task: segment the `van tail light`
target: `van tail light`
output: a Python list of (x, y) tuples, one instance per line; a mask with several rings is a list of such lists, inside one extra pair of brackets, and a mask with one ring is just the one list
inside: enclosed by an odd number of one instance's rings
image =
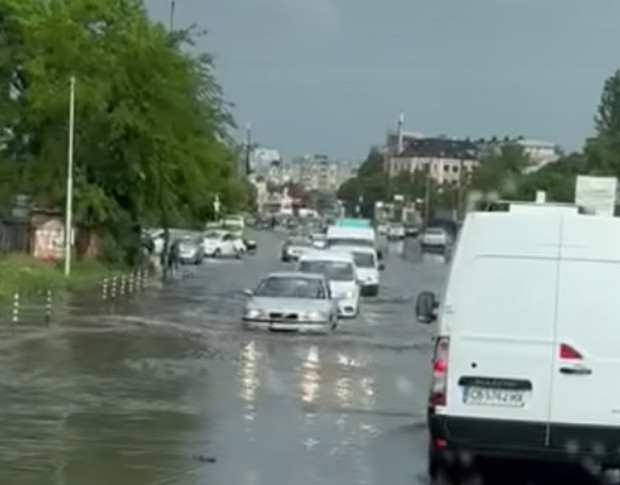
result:
[(433, 371), (430, 396), (429, 399), (429, 407), (433, 408), (437, 406), (446, 406), (447, 379), (449, 344), (449, 337), (438, 337), (436, 341), (435, 346), (432, 363), (433, 367)]
[(559, 349), (559, 355), (560, 359), (569, 360), (581, 360), (584, 358), (580, 352), (570, 345), (565, 343), (561, 343)]

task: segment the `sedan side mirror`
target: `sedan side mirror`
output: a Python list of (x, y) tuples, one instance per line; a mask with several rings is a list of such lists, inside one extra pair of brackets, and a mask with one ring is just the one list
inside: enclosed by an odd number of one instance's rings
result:
[(250, 289), (244, 289), (243, 292), (243, 294), (249, 297), (253, 296), (253, 291)]
[(381, 263), (378, 265), (378, 269), (381, 271), (385, 270), (385, 265), (384, 263)]
[(434, 293), (426, 291), (419, 294), (416, 303), (416, 317), (419, 323), (425, 324), (429, 324), (433, 322), (437, 319), (437, 310), (439, 306)]

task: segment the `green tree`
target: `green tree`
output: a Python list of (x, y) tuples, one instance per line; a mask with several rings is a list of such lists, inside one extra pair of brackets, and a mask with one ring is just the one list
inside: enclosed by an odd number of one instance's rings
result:
[(494, 148), (480, 159), (480, 166), (474, 173), (471, 179), (470, 186), (471, 189), (484, 192), (497, 191), (504, 197), (511, 197), (517, 194), (520, 177), (522, 173), (532, 162), (524, 151), (523, 147), (517, 144), (504, 144), (498, 148)]
[(17, 190), (30, 192), (38, 204), (50, 207), (63, 207), (66, 167), (68, 90), (70, 76), (76, 76), (75, 206), (78, 222), (109, 234), (124, 246), (129, 243), (118, 233), (135, 234), (144, 223), (189, 224), (203, 221), (216, 192), (220, 192), (231, 211), (250, 205), (251, 189), (238, 173), (235, 149), (227, 134), (234, 125), (214, 74), (212, 59), (207, 55), (192, 55), (186, 47), (193, 42), (193, 29), (170, 33), (162, 26), (150, 21), (142, 2), (138, 0), (0, 0), (0, 81), (3, 93), (13, 93), (9, 100), (0, 98), (0, 106), (8, 106), (0, 117), (1, 132), (10, 133), (4, 155), (20, 168)]

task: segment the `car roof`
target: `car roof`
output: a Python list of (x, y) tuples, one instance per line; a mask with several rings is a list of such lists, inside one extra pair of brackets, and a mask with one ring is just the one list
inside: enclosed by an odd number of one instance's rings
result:
[(300, 261), (333, 261), (338, 262), (342, 261), (353, 262), (353, 257), (350, 251), (338, 249), (339, 250), (330, 249), (326, 250), (309, 251), (301, 256)]
[(289, 271), (287, 272), (277, 272), (269, 273), (265, 278), (305, 278), (310, 279), (325, 280), (324, 275), (316, 273), (308, 273), (297, 271)]

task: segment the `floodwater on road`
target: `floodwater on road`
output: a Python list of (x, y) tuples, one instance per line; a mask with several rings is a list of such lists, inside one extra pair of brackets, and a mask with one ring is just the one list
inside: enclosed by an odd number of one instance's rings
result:
[(259, 254), (236, 260), (209, 261), (199, 267), (184, 269), (192, 275), (165, 287), (151, 289), (112, 312), (69, 318), (59, 326), (32, 335), (24, 334), (0, 342), (0, 483), (10, 485), (273, 485), (426, 484), (426, 456), (425, 405), (427, 397), (432, 330), (414, 322), (414, 297), (423, 289), (438, 291), (446, 275), (446, 265), (441, 261), (410, 257), (408, 244), (389, 252), (379, 297), (365, 300), (358, 318), (343, 321), (336, 333), (327, 337), (241, 331), (240, 317), (245, 298), (241, 290), (254, 287), (265, 274), (286, 266), (279, 261), (281, 236), (266, 231), (255, 235), (259, 245)]

